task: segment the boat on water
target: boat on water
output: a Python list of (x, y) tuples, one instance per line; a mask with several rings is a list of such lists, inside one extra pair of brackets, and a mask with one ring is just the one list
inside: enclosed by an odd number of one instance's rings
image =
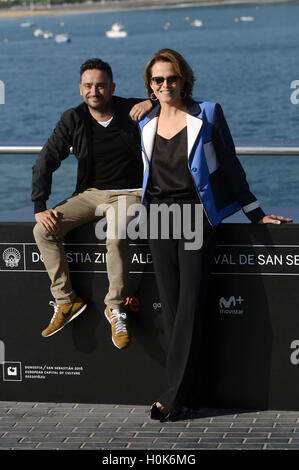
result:
[(242, 21), (254, 21), (254, 17), (250, 16), (241, 16), (240, 19)]
[(62, 33), (64, 34), (59, 34), (55, 35), (55, 41), (58, 43), (66, 43), (71, 41), (71, 40), (68, 34), (66, 33)]
[(124, 26), (119, 23), (114, 23), (113, 25), (112, 23), (111, 29), (105, 33), (107, 37), (112, 38), (120, 38), (125, 37), (127, 36), (127, 32), (123, 30)]
[(33, 32), (33, 34), (35, 37), (39, 37), (43, 36), (43, 30), (39, 28), (37, 29)]
[(24, 28), (31, 27), (32, 27), (36, 24), (34, 23), (29, 21), (25, 21), (21, 23), (20, 26)]
[(191, 26), (200, 27), (204, 24), (203, 23), (201, 20), (197, 19), (194, 20), (194, 21), (190, 23)]
[(43, 33), (43, 37), (46, 39), (52, 38), (53, 37), (53, 33), (51, 31), (47, 30)]

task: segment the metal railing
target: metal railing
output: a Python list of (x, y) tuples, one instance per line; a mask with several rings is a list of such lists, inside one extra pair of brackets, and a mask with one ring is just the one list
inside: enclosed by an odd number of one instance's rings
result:
[[(239, 155), (254, 155), (259, 156), (263, 155), (272, 156), (276, 155), (291, 156), (299, 156), (299, 147), (295, 146), (236, 146), (236, 153)], [(43, 146), (0, 146), (0, 154), (12, 154), (16, 155), (33, 154), (38, 154), (41, 150)], [(70, 149), (70, 153), (72, 153), (72, 149)]]
[(12, 154), (17, 155), (17, 154), (21, 155), (28, 154), (37, 154), (41, 151), (42, 147), (43, 146), (0, 146), (0, 154), (7, 154), (5, 155)]

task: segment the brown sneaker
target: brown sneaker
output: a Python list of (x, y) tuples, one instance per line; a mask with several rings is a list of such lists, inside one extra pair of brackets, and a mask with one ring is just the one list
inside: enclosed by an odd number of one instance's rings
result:
[(130, 334), (128, 330), (127, 323), (127, 317), (126, 313), (124, 313), (117, 309), (111, 309), (107, 306), (104, 313), (107, 319), (111, 325), (112, 335), (112, 341), (115, 346), (120, 349), (127, 347), (130, 343), (131, 339)]
[(74, 319), (80, 314), (84, 311), (87, 305), (83, 300), (78, 297), (77, 296), (72, 303), (60, 304), (59, 305), (52, 301), (50, 303), (54, 308), (54, 314), (50, 322), (50, 323), (46, 329), (42, 331), (42, 337), (48, 337), (56, 333), (64, 327), (68, 323)]

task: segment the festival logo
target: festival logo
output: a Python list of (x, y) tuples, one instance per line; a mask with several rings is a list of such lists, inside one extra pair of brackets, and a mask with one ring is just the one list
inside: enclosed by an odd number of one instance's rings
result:
[(2, 255), (3, 259), (5, 263), (6, 267), (13, 268), (18, 267), (21, 259), (21, 255), (19, 251), (16, 248), (10, 247), (6, 249), (5, 249)]

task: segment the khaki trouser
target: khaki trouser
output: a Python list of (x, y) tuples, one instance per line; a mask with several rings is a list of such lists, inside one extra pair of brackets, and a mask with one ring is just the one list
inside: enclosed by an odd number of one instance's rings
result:
[[(83, 224), (101, 219), (107, 215), (107, 237), (106, 241), (107, 255), (107, 271), (109, 283), (109, 290), (104, 300), (105, 304), (111, 308), (118, 308), (123, 306), (127, 294), (126, 290), (129, 267), (129, 240), (123, 236), (118, 237), (118, 228), (121, 221), (121, 227), (125, 227), (135, 216), (127, 216), (127, 212), (124, 208), (124, 204), (128, 207), (132, 204), (140, 203), (141, 197), (141, 190), (129, 191), (108, 191), (91, 188), (70, 198), (55, 208), (59, 215), (60, 221), (58, 233), (54, 235), (46, 231), (41, 224), (36, 224), (33, 231), (36, 242), (43, 258), (44, 263), (51, 281), (51, 292), (55, 300), (59, 304), (72, 302), (76, 296), (71, 284), (68, 264), (63, 244), (63, 238), (69, 231)], [(96, 210), (100, 205), (100, 215), (96, 215)]]

